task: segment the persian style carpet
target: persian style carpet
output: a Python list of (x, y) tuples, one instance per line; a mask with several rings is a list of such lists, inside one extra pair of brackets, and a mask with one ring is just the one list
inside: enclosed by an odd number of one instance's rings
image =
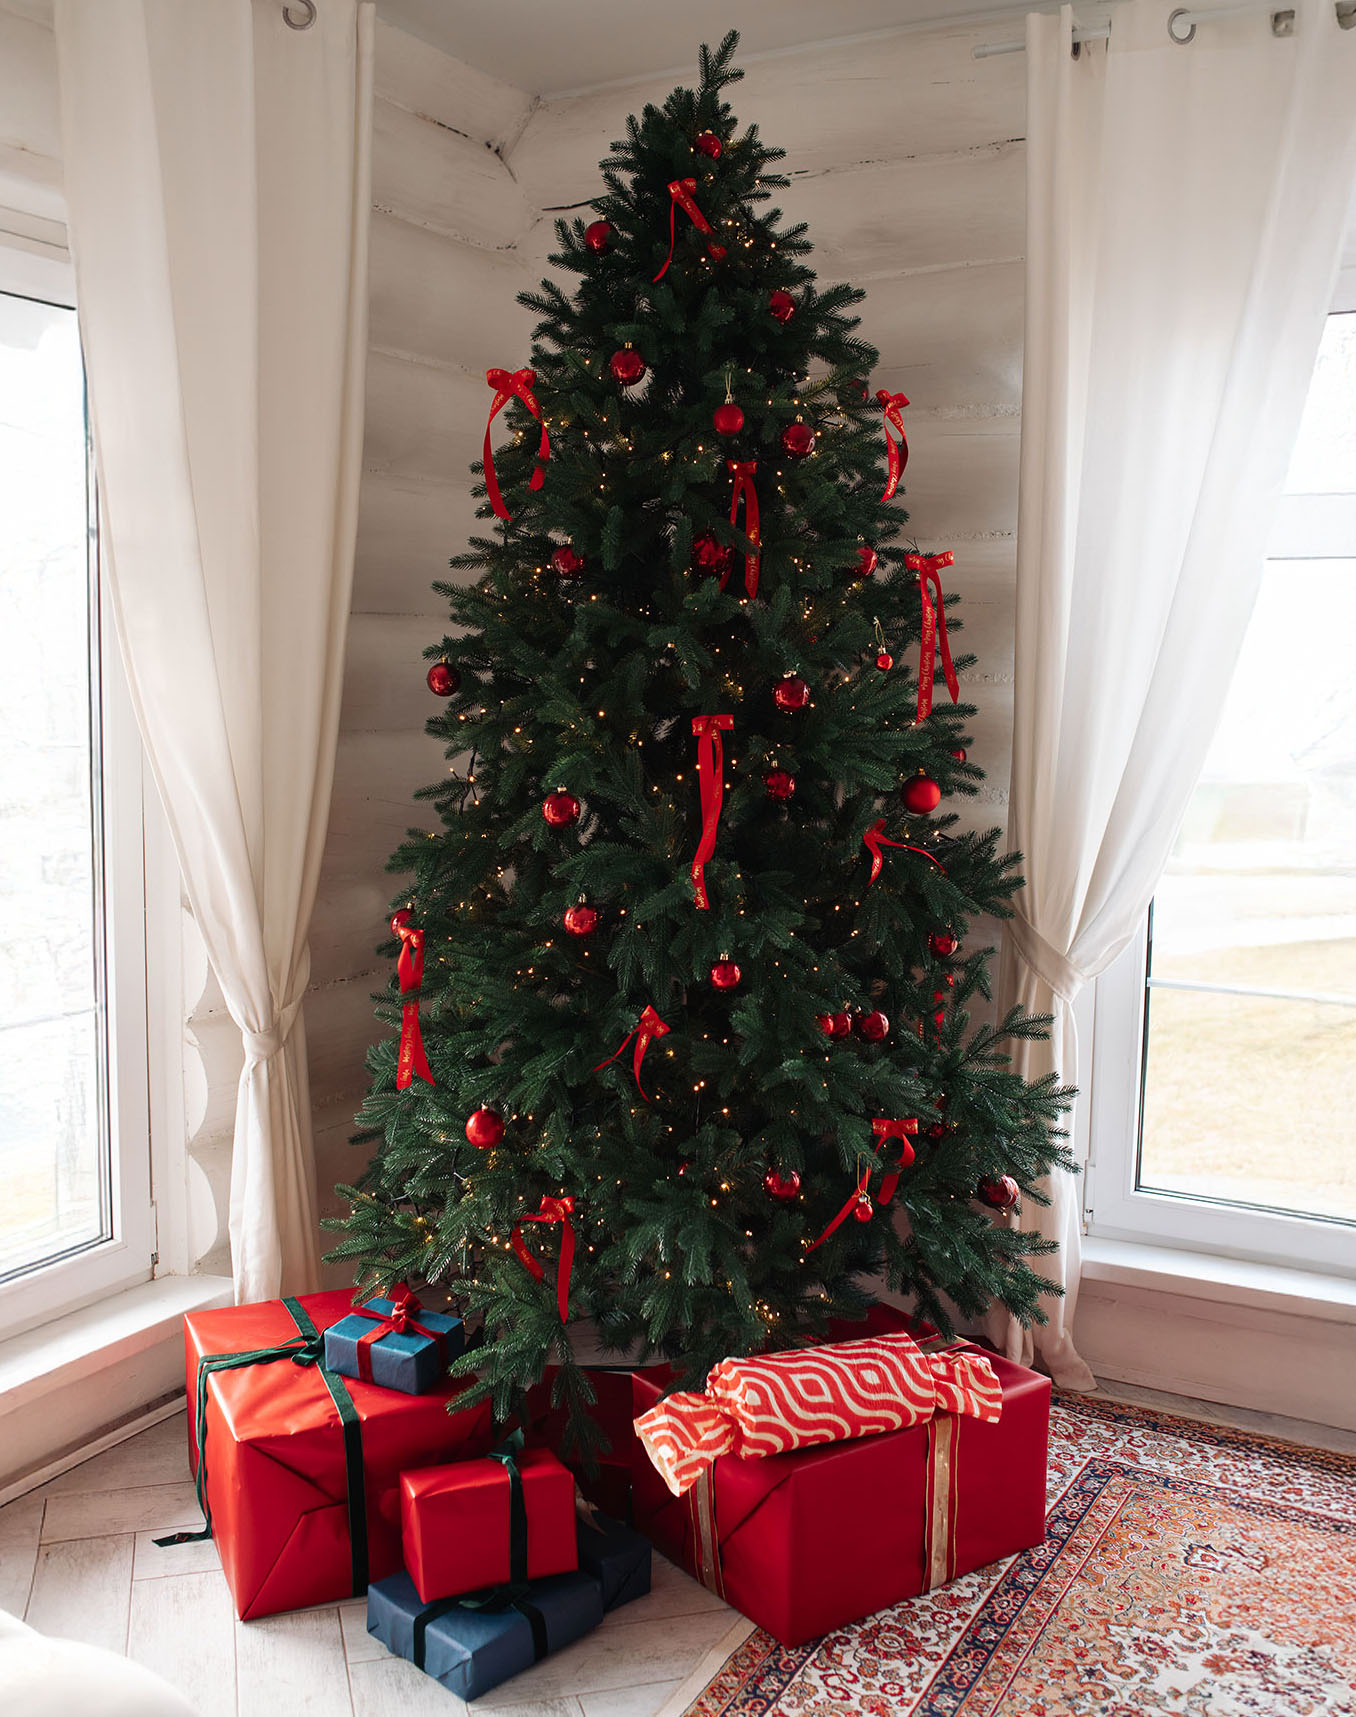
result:
[(1356, 1457), (1325, 1453), (1130, 1406), (1057, 1394), (1051, 1420), (1048, 1532), (1045, 1544), (796, 1649), (787, 1650), (761, 1630), (747, 1638), (688, 1708), (688, 1717), (1109, 1717), (1356, 1717)]

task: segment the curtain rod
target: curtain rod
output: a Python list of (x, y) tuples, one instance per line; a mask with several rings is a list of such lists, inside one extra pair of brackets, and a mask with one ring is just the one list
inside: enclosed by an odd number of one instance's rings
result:
[[(1258, 13), (1263, 9), (1255, 4), (1235, 4), (1199, 9), (1178, 8), (1169, 16), (1167, 27), (1170, 40), (1179, 45), (1187, 45), (1194, 39), (1197, 25), (1222, 18)], [(1024, 40), (998, 43), (978, 44), (972, 51), (972, 57), (978, 59), (1026, 51)], [(1293, 35), (1296, 15), (1292, 8), (1277, 9), (1269, 7), (1272, 34), (1281, 38)], [(1072, 42), (1076, 48), (1086, 41), (1107, 40), (1112, 35), (1109, 23), (1101, 27), (1073, 31)], [(1347, 30), (1356, 24), (1356, 0), (1337, 0), (1335, 11), (1340, 26)]]

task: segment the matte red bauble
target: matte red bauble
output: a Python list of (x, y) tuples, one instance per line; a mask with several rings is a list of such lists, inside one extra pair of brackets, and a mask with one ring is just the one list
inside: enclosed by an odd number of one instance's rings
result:
[(584, 233), (584, 243), (589, 250), (596, 254), (605, 254), (611, 249), (612, 227), (607, 220), (597, 220), (586, 226)]
[(482, 1106), (472, 1113), (466, 1122), (465, 1131), (468, 1141), (477, 1148), (488, 1149), (498, 1145), (504, 1136), (505, 1126), (503, 1119), (496, 1111)]
[(717, 433), (726, 436), (736, 435), (743, 429), (745, 418), (742, 409), (731, 400), (718, 405), (713, 414), (713, 425)]
[(876, 667), (882, 671), (887, 671), (893, 668), (893, 658), (887, 651), (881, 651), (876, 658)]
[(586, 563), (585, 558), (576, 551), (572, 545), (566, 544), (558, 547), (552, 553), (550, 563), (553, 571), (561, 577), (578, 577), (583, 573)]
[(854, 1205), (852, 1212), (854, 1219), (860, 1223), (870, 1222), (874, 1213), (874, 1208), (870, 1199), (864, 1196), (860, 1196)]
[(959, 945), (959, 939), (949, 930), (931, 932), (928, 939), (929, 949), (935, 957), (943, 959), (950, 958), (956, 951)]
[(461, 685), (461, 674), (446, 661), (437, 661), (429, 669), (425, 678), (429, 688), (436, 696), (445, 697), (454, 695)]
[(742, 975), (739, 965), (728, 959), (723, 959), (712, 966), (710, 973), (712, 985), (719, 991), (731, 991), (739, 985)]
[(801, 710), (807, 706), (810, 696), (810, 689), (808, 683), (802, 676), (792, 674), (783, 678), (774, 689), (774, 701), (779, 709), (790, 712)]
[(402, 907), (393, 914), (390, 920), (390, 926), (392, 933), (401, 938), (413, 923), (413, 911), (408, 907)]
[(778, 801), (787, 801), (794, 795), (796, 788), (795, 778), (787, 771), (780, 769), (773, 769), (764, 778), (765, 789), (768, 797)]
[(582, 902), (569, 907), (564, 914), (563, 919), (564, 928), (568, 934), (577, 937), (586, 937), (592, 934), (596, 927), (598, 915), (595, 909)]
[(1020, 1188), (1011, 1176), (1005, 1175), (996, 1179), (989, 1177), (982, 1178), (978, 1184), (976, 1195), (979, 1200), (991, 1208), (1001, 1211), (1011, 1210), (1017, 1203), (1020, 1196)]
[(543, 804), (543, 816), (551, 827), (563, 827), (571, 825), (578, 819), (580, 812), (580, 801), (562, 788), (547, 796)]
[(696, 151), (713, 160), (719, 159), (722, 153), (723, 147), (722, 141), (719, 136), (712, 131), (708, 129), (698, 134), (694, 141), (693, 147)]
[(967, 761), (967, 752), (965, 748), (961, 747), (952, 750), (950, 754), (953, 759), (963, 763)]
[(814, 451), (815, 435), (810, 425), (798, 420), (786, 426), (781, 433), (780, 440), (783, 451), (790, 457), (798, 460), (807, 457)]
[(609, 361), (609, 368), (615, 380), (623, 387), (631, 386), (640, 381), (646, 372), (646, 364), (639, 353), (628, 347), (614, 353)]
[(857, 1018), (856, 1028), (859, 1035), (868, 1041), (879, 1042), (885, 1038), (889, 1030), (889, 1019), (879, 1010), (873, 1010)]
[(863, 578), (871, 576), (878, 567), (878, 558), (877, 551), (870, 544), (862, 544), (857, 553), (856, 577)]
[(772, 292), (769, 298), (768, 308), (773, 317), (784, 326), (794, 316), (797, 306), (793, 297), (786, 290), (778, 289)]
[(921, 773), (905, 783), (901, 790), (901, 799), (906, 809), (915, 814), (926, 814), (936, 809), (942, 796), (938, 782)]
[(800, 1190), (801, 1180), (799, 1173), (793, 1170), (785, 1175), (770, 1169), (763, 1178), (763, 1187), (768, 1196), (778, 1201), (788, 1201), (796, 1197)]

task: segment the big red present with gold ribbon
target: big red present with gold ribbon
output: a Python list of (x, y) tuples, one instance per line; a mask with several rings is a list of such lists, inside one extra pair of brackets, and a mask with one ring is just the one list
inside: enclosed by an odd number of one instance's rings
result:
[(405, 1469), (485, 1454), (494, 1443), (488, 1402), (460, 1412), (452, 1404), (468, 1383), (445, 1381), (422, 1395), (406, 1395), (328, 1371), (323, 1364), (323, 1332), (352, 1312), (352, 1294), (341, 1291), (187, 1314), (185, 1320), (190, 1459), (226, 1577), (242, 1620), (349, 1598), (401, 1566), (399, 1477)]

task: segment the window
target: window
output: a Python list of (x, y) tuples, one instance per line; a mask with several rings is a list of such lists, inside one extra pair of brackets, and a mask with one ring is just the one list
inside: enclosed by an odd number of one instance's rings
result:
[(115, 653), (105, 649), (79, 335), (69, 296), (55, 290), (51, 255), (36, 281), (32, 248), (6, 249), (0, 236), (0, 1314), (7, 1334), (150, 1275), (154, 1240), (149, 1178), (139, 750)]
[(1356, 1273), (1356, 1157), (1349, 1134), (1356, 1107), (1356, 673), (1356, 302), (1355, 298), (1328, 319), (1257, 603), (1215, 738), (1154, 902), (1145, 939), (1099, 982), (1096, 999), (1088, 1226), (1096, 1234), (1188, 1244), (1303, 1267)]

